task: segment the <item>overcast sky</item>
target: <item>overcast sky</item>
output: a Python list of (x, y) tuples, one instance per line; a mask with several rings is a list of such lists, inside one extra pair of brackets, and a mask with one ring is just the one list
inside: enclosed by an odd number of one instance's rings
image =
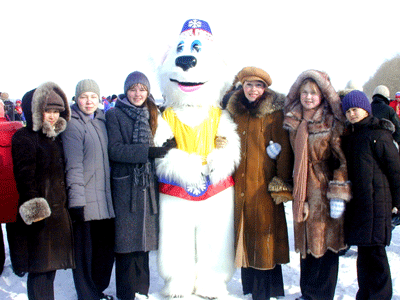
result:
[(209, 22), (215, 40), (220, 46), (233, 75), (245, 66), (256, 66), (262, 68), (270, 74), (273, 82), (271, 88), (285, 94), (301, 72), (310, 68), (324, 70), (329, 74), (335, 89), (343, 89), (349, 80), (353, 80), (361, 87), (384, 61), (400, 53), (400, 0), (360, 1), (356, 0), (316, 1), (284, 1), (280, 0), (228, 1), (215, 0), (191, 1), (152, 1), (114, 0), (110, 1), (78, 0), (63, 1), (55, 0), (0, 0), (0, 91), (9, 93), (11, 99), (23, 98), (24, 93), (47, 81), (54, 81), (72, 98), (77, 82), (86, 78), (94, 79), (99, 85), (103, 96), (121, 93), (126, 75), (135, 70), (143, 71), (150, 79), (155, 98), (161, 98), (154, 71), (171, 42), (175, 41), (185, 21), (194, 17)]

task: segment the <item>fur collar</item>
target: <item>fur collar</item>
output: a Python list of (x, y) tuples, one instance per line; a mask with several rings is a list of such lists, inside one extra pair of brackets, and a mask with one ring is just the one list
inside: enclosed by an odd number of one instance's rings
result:
[(46, 136), (50, 138), (54, 138), (59, 134), (65, 130), (67, 125), (67, 121), (64, 118), (60, 117), (59, 118), (55, 124), (55, 125), (53, 128), (47, 121), (43, 121), (42, 126), (42, 131)]
[(243, 100), (245, 100), (244, 90), (239, 90), (233, 93), (228, 102), (227, 109), (233, 116), (237, 115), (241, 115), (249, 112), (251, 116), (258, 118), (264, 117), (275, 112), (283, 109), (285, 97), (283, 94), (277, 93), (270, 89), (266, 89), (266, 91), (260, 100), (258, 105), (253, 108), (248, 108), (243, 104)]
[(395, 127), (393, 123), (389, 120), (385, 119), (379, 119), (375, 117), (371, 116), (368, 116), (368, 117), (361, 121), (355, 124), (352, 124), (347, 121), (347, 130), (351, 131), (355, 131), (360, 130), (363, 128), (367, 127), (373, 130), (377, 130), (381, 129), (389, 131), (392, 135), (395, 131)]

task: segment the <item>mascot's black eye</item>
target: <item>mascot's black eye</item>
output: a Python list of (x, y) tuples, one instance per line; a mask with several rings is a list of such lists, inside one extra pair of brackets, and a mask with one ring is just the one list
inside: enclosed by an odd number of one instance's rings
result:
[(194, 40), (191, 46), (191, 51), (194, 52), (192, 51), (200, 52), (201, 50), (202, 45), (200, 41), (199, 40), (195, 40), (195, 42)]
[(184, 47), (184, 42), (180, 42), (177, 47), (177, 53), (181, 53), (183, 51)]

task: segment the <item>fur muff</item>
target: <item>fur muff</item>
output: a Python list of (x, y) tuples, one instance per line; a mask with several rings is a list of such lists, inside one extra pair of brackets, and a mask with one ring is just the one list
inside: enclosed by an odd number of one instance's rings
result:
[(27, 225), (31, 225), (33, 222), (37, 222), (49, 217), (51, 215), (51, 211), (48, 202), (43, 198), (33, 198), (20, 206), (19, 210), (21, 217)]

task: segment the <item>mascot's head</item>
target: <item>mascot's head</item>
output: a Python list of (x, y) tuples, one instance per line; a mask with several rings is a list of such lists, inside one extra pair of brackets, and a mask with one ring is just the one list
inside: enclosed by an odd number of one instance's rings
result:
[(198, 106), (205, 107), (218, 104), (229, 85), (230, 81), (227, 75), (227, 70), (226, 65), (217, 51), (211, 30), (207, 22), (196, 19), (192, 19), (185, 22), (181, 32), (177, 41), (166, 54), (165, 58), (158, 72), (161, 90), (165, 101), (165, 105), (174, 107), (191, 106)]

